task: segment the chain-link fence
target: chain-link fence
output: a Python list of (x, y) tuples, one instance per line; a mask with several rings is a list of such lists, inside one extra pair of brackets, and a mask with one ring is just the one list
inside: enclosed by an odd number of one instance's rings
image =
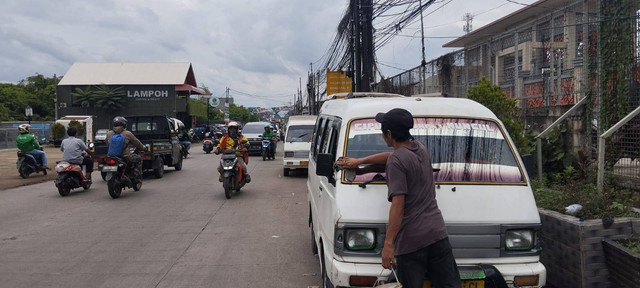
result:
[[(590, 97), (584, 106), (560, 123), (568, 128), (563, 136), (566, 140), (568, 149), (585, 163), (595, 160), (599, 135), (608, 129), (639, 105), (640, 91), (640, 2), (632, 1), (625, 7), (613, 7), (617, 15), (611, 15), (611, 7), (620, 3), (598, 0), (570, 1), (544, 2), (555, 7), (542, 7), (534, 13), (532, 9), (524, 9), (515, 17), (523, 18), (514, 25), (491, 23), (491, 27), (465, 38), (456, 39), (464, 48), (382, 81), (376, 87), (376, 91), (397, 93), (408, 95), (439, 92), (451, 97), (466, 97), (466, 91), (484, 76), (499, 86), (507, 95), (518, 100), (521, 116), (527, 130), (537, 134), (544, 130), (583, 98)], [(640, 117), (636, 117), (612, 135), (606, 143), (606, 170), (640, 188)]]

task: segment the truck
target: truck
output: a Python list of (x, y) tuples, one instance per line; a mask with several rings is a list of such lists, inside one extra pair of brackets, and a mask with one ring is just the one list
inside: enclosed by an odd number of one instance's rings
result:
[[(146, 147), (142, 157), (144, 171), (153, 171), (155, 178), (163, 178), (165, 166), (172, 167), (177, 171), (182, 170), (183, 159), (181, 156), (181, 146), (176, 134), (177, 130), (176, 122), (165, 116), (127, 116), (127, 130), (131, 131)], [(98, 163), (98, 168), (101, 172), (103, 180), (106, 175), (101, 170), (104, 164), (104, 159), (108, 150), (108, 146), (104, 143), (96, 143), (94, 157)]]

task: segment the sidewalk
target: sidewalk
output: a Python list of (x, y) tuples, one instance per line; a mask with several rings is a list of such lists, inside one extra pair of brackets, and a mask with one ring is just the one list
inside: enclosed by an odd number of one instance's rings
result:
[[(46, 176), (41, 173), (36, 173), (32, 174), (26, 179), (21, 178), (16, 167), (17, 155), (18, 149), (0, 149), (0, 191), (21, 186), (39, 183), (49, 181), (55, 180), (56, 174), (53, 169), (57, 160), (59, 162), (62, 158), (62, 153), (59, 147), (48, 146), (43, 149), (46, 153), (49, 165), (48, 166), (53, 170), (49, 170)], [(53, 183), (50, 184), (55, 188)]]

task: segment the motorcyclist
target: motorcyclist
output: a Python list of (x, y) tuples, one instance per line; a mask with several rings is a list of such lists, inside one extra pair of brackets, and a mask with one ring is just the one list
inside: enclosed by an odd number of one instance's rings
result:
[(179, 129), (178, 134), (178, 138), (181, 144), (184, 146), (187, 153), (189, 152), (191, 146), (191, 142), (190, 140), (191, 138), (186, 130), (184, 126), (180, 126)]
[(139, 150), (145, 151), (145, 147), (132, 132), (126, 130), (127, 122), (126, 118), (120, 116), (116, 116), (113, 120), (113, 130), (107, 131), (106, 142), (107, 146), (112, 150), (111, 144), (111, 138), (116, 135), (121, 134), (124, 138), (124, 144), (122, 150), (114, 155), (108, 155), (113, 156), (122, 157), (130, 165), (135, 165), (135, 171), (140, 177), (142, 174), (142, 160), (140, 156), (136, 154), (131, 154), (128, 148), (129, 144), (132, 144)]
[(262, 133), (262, 137), (271, 139), (272, 141), (270, 145), (272, 146), (271, 149), (273, 149), (274, 153), (275, 153), (277, 146), (277, 139), (276, 134), (271, 125), (266, 125), (264, 128), (264, 132)]
[(77, 127), (68, 127), (67, 133), (69, 137), (63, 140), (59, 149), (63, 152), (63, 156), (62, 160), (66, 162), (85, 166), (86, 168), (85, 178), (87, 179), (87, 182), (91, 182), (91, 175), (93, 171), (93, 165), (94, 167), (93, 159), (83, 156), (83, 151), (90, 155), (92, 152), (86, 144), (82, 140), (75, 137), (77, 133)]
[(29, 154), (41, 160), (43, 168), (49, 170), (47, 157), (45, 152), (41, 150), (41, 148), (38, 142), (32, 134), (29, 134), (30, 126), (29, 124), (20, 124), (18, 128), (20, 135), (17, 136), (16, 141), (17, 148), (23, 153)]
[[(247, 150), (244, 146), (240, 146), (244, 148), (239, 148), (238, 146), (242, 145), (242, 142), (248, 143), (248, 139), (244, 136), (239, 133), (239, 124), (236, 122), (230, 122), (228, 125), (228, 134), (222, 137), (220, 142), (217, 147), (214, 153), (217, 154), (223, 153), (225, 150), (232, 149), (237, 149), (236, 154), (238, 161), (242, 167), (243, 176), (246, 180), (246, 183), (250, 183), (251, 179), (243, 157)], [(221, 165), (217, 168), (220, 173), (219, 181), (223, 183), (222, 169)]]

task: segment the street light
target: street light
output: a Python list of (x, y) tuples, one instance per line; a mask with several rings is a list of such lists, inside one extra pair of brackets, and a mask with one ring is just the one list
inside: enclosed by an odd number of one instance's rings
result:
[(32, 116), (33, 116), (33, 111), (31, 107), (29, 106), (28, 105), (25, 109), (25, 114), (28, 118), (29, 124), (30, 124)]

